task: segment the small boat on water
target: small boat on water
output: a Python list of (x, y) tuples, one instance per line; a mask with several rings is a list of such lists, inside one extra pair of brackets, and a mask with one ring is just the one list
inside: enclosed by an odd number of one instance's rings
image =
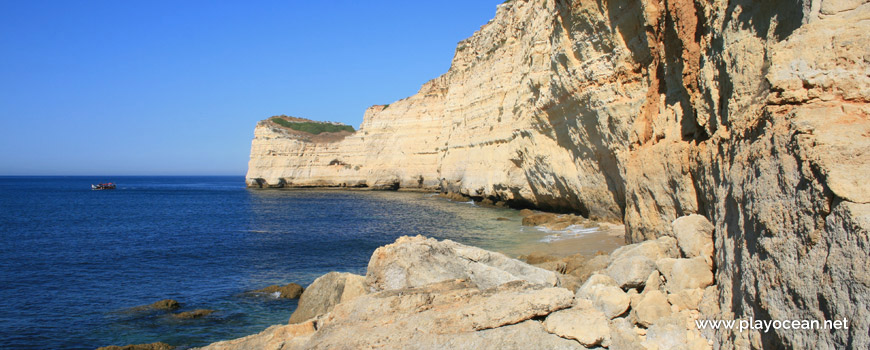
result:
[(116, 189), (116, 184), (112, 183), (102, 183), (95, 185), (91, 185), (92, 190), (111, 190)]

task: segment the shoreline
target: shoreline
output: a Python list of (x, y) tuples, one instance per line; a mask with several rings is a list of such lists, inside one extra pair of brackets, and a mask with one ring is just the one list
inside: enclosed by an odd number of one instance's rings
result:
[[(333, 348), (337, 347), (440, 348), (450, 347), (479, 348), (503, 347), (518, 348), (540, 347), (572, 349), (591, 347), (665, 347), (675, 339), (691, 349), (709, 349), (714, 341), (689, 325), (691, 320), (719, 316), (715, 299), (718, 290), (713, 280), (712, 251), (712, 225), (701, 216), (679, 218), (674, 224), (674, 232), (655, 240), (623, 246), (609, 254), (599, 254), (584, 261), (574, 262), (582, 277), (563, 273), (572, 263), (547, 261), (533, 266), (497, 253), (447, 240), (404, 236), (372, 253), (365, 276), (333, 272), (320, 277), (307, 287), (289, 323), (272, 326), (257, 334), (214, 343), (198, 349), (209, 350)], [(695, 243), (709, 241), (699, 248)]]
[[(517, 249), (507, 252), (499, 250), (501, 252), (515, 258), (524, 255), (539, 253), (550, 255), (566, 256), (583, 252), (587, 255), (592, 255), (596, 252), (601, 251), (608, 253), (626, 244), (625, 225), (614, 220), (603, 220), (599, 218), (586, 218), (576, 212), (552, 212), (530, 207), (513, 207), (502, 201), (498, 201), (485, 197), (474, 197), (455, 192), (443, 192), (440, 188), (432, 189), (411, 188), (385, 189), (366, 187), (348, 187), (332, 186), (278, 187), (261, 188), (248, 186), (248, 189), (259, 191), (325, 191), (378, 192), (421, 193), (430, 194), (452, 203), (461, 204), (473, 201), (475, 205), (483, 208), (502, 209), (514, 211), (522, 218), (524, 212), (528, 212), (550, 216), (552, 220), (557, 220), (560, 216), (571, 215), (583, 218), (599, 226), (599, 230), (585, 234), (579, 234), (575, 236), (537, 244), (527, 244), (528, 248), (524, 250)], [(549, 222), (543, 221), (538, 224), (521, 226), (553, 234), (570, 233), (563, 229), (549, 230), (545, 227)], [(573, 249), (594, 242), (593, 236), (608, 241), (601, 245), (592, 243), (593, 248)], [(618, 243), (613, 237), (618, 238)]]

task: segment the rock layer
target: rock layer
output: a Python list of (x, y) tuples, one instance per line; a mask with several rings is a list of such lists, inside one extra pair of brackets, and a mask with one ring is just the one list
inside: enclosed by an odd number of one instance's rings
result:
[(669, 223), (682, 215), (699, 214), (712, 220), (715, 255), (708, 263), (718, 267), (715, 277), (721, 310), (731, 317), (765, 319), (852, 319), (849, 331), (796, 334), (781, 330), (744, 335), (722, 331), (720, 341), (727, 346), (751, 340), (753, 347), (870, 347), (870, 260), (867, 255), (870, 220), (870, 188), (864, 179), (870, 171), (870, 52), (870, 4), (860, 0), (724, 1), (605, 1), (513, 0), (499, 6), (495, 18), (458, 46), (449, 72), (423, 85), (418, 94), (394, 103), (369, 109), (359, 130), (339, 141), (315, 142), (285, 135), (263, 124), (256, 128), (247, 180), (253, 186), (365, 186), (377, 188), (429, 188), (526, 206), (624, 221), (628, 241), (635, 242), (673, 234)]

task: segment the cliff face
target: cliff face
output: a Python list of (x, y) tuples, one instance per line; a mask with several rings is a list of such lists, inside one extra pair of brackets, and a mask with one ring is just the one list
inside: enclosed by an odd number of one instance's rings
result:
[(627, 240), (634, 242), (669, 234), (672, 219), (695, 212), (711, 219), (715, 226), (716, 276), (724, 317), (767, 319), (850, 319), (850, 330), (797, 333), (789, 331), (719, 333), (720, 341), (727, 346), (870, 346), (870, 258), (870, 186), (864, 180), (870, 171), (870, 6), (861, 0), (722, 1), (591, 1), (516, 0), (500, 5), (494, 19), (458, 46), (449, 72), (425, 84), (418, 94), (392, 104), (369, 108), (359, 131), (338, 142), (304, 142), (257, 125), (247, 177), (249, 184), (296, 186), (349, 186), (433, 188), (502, 200), (516, 205), (578, 212), (584, 215), (625, 221)]

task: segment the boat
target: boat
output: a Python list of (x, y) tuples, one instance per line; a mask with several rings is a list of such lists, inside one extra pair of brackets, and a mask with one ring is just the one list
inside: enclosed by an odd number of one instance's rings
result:
[(116, 184), (112, 183), (102, 183), (95, 185), (91, 185), (92, 190), (111, 190), (116, 189)]

